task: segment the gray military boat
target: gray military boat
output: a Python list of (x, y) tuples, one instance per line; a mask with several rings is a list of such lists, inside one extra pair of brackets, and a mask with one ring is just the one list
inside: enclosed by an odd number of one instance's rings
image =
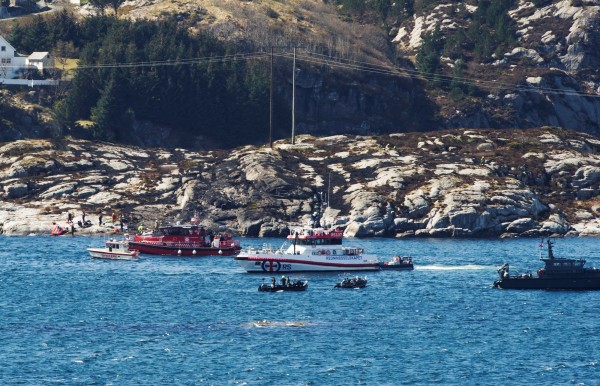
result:
[(500, 279), (494, 282), (494, 287), (504, 289), (535, 289), (558, 290), (600, 290), (600, 269), (584, 267), (586, 260), (580, 259), (556, 258), (553, 253), (553, 244), (551, 240), (547, 240), (548, 254), (547, 258), (540, 258), (545, 264), (544, 268), (538, 269), (536, 277), (532, 273), (514, 275), (510, 274), (508, 264), (503, 264), (498, 271)]

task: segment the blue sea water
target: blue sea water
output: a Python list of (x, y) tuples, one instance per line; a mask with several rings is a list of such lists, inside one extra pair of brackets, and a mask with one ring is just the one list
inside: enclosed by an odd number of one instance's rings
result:
[[(540, 266), (538, 240), (398, 240), (386, 239), (348, 240), (346, 244), (362, 247), (386, 259), (396, 254), (413, 255), (416, 269), (411, 272), (367, 272), (369, 285), (361, 290), (332, 289), (343, 273), (296, 274), (291, 277), (309, 279), (308, 291), (297, 293), (261, 293), (256, 290), (262, 279), (270, 276), (245, 273), (230, 257), (179, 258), (142, 255), (140, 262), (91, 260), (85, 248), (103, 243), (100, 238), (62, 236), (57, 238), (39, 237), (0, 237), (0, 385), (95, 384), (134, 385), (178, 384), (252, 385), (433, 384), (477, 384), (488, 385), (525, 384), (599, 384), (600, 341), (599, 292), (535, 291), (515, 291), (492, 289), (499, 264), (511, 262), (511, 272), (535, 270)], [(555, 254), (562, 257), (585, 257), (590, 265), (600, 266), (600, 239), (556, 239)], [(282, 243), (277, 239), (242, 239), (243, 246)]]

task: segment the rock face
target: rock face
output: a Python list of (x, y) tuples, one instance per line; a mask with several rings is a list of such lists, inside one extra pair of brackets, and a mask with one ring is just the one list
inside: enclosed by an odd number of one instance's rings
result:
[[(298, 2), (272, 0), (254, 1), (225, 0), (211, 1), (181, 0), (176, 2), (131, 0), (120, 17), (156, 20), (172, 12), (178, 20), (189, 22), (192, 30), (207, 30), (219, 38), (236, 42), (253, 42), (260, 52), (274, 46), (304, 46), (303, 57), (299, 56), (292, 88), (291, 69), (287, 60), (275, 61), (275, 116), (282, 121), (289, 116), (294, 94), (297, 132), (317, 136), (341, 134), (363, 135), (384, 134), (400, 131), (424, 131), (436, 128), (530, 128), (553, 126), (600, 135), (600, 79), (597, 70), (600, 64), (600, 2), (593, 0), (513, 1), (507, 15), (516, 29), (509, 47), (477, 60), (472, 44), (460, 44), (460, 54), (441, 50), (439, 70), (444, 77), (454, 78), (458, 62), (467, 60), (464, 73), (454, 80), (466, 79), (461, 95), (448, 94), (448, 82), (422, 82), (415, 69), (415, 57), (422, 45), (423, 37), (439, 28), (443, 46), (467, 31), (474, 21), (477, 1), (434, 0), (414, 7), (414, 16), (407, 18), (388, 16), (387, 20), (369, 20), (369, 12), (359, 18), (361, 23), (352, 23), (346, 11), (333, 1), (310, 0)], [(53, 138), (67, 134), (91, 138), (88, 130), (73, 129), (70, 133), (52, 116), (53, 92), (44, 89), (25, 93), (0, 90), (0, 142), (29, 138)], [(209, 142), (207, 138), (194, 140), (175, 134), (180, 130), (157, 123), (136, 121), (129, 132), (129, 143), (149, 147), (169, 147), (184, 146), (190, 149), (209, 149), (228, 145)], [(98, 13), (88, 4), (78, 9), (85, 15)], [(270, 17), (264, 9), (272, 9), (278, 17)], [(289, 58), (290, 52), (281, 49), (281, 54)], [(276, 131), (275, 136), (283, 136), (283, 131)], [(390, 30), (384, 34), (382, 25)], [(390, 2), (398, 6), (405, 2)]]
[[(593, 1), (554, 0), (543, 2), (517, 1), (507, 13), (516, 26), (516, 47), (510, 47), (507, 52), (495, 54), (495, 60), (483, 60), (479, 63), (468, 63), (477, 69), (472, 76), (479, 81), (505, 82), (506, 87), (485, 89), (486, 97), (470, 100), (468, 104), (456, 105), (449, 102), (442, 106), (445, 128), (487, 128), (559, 126), (568, 129), (600, 135), (600, 101), (597, 97), (600, 86), (596, 72), (600, 62), (600, 55), (597, 48), (600, 43), (600, 3)], [(463, 2), (439, 1), (437, 6), (426, 9), (409, 20), (403, 22), (392, 41), (406, 56), (415, 55), (421, 47), (424, 36), (438, 28), (446, 40), (453, 38), (458, 30), (468, 30), (477, 7)], [(441, 56), (440, 60), (452, 68), (455, 64), (453, 60)], [(510, 74), (520, 73), (525, 75), (502, 77), (501, 73)], [(485, 78), (485, 73), (494, 74), (492, 78)], [(438, 98), (444, 102), (450, 98)]]
[[(340, 136), (321, 138), (299, 136), (295, 145), (277, 141), (272, 149), (247, 146), (227, 152), (190, 152), (183, 150), (142, 149), (76, 140), (35, 140), (7, 143), (0, 147), (0, 232), (7, 234), (48, 233), (52, 222), (65, 223), (69, 210), (78, 222), (84, 210), (93, 226), (76, 230), (81, 233), (111, 232), (114, 226), (111, 218), (113, 213), (128, 220), (128, 225), (187, 222), (196, 211), (203, 223), (215, 229), (228, 229), (241, 235), (282, 237), (288, 233), (290, 224), (307, 223), (319, 208), (325, 208), (320, 223), (344, 228), (346, 236), (427, 237), (489, 237), (575, 235), (600, 235), (600, 140), (588, 135), (559, 129), (545, 128), (519, 131), (456, 130), (433, 134), (396, 134), (378, 137)], [(107, 224), (100, 226), (97, 218), (101, 212)]]

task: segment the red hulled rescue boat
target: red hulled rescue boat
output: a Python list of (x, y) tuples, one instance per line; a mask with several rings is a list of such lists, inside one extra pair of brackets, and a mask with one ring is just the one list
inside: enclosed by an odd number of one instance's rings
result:
[(198, 256), (219, 255), (228, 256), (237, 254), (241, 250), (239, 240), (234, 240), (230, 234), (222, 233), (213, 235), (200, 225), (176, 225), (172, 226), (162, 226), (158, 228), (158, 231), (150, 234), (145, 233), (140, 235), (135, 235), (129, 242), (129, 249), (134, 250), (138, 250), (143, 254), (167, 255), (180, 256)]

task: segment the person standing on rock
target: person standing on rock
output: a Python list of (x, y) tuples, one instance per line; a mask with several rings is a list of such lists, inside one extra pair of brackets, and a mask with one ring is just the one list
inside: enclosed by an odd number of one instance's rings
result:
[(73, 217), (71, 212), (69, 210), (68, 213), (67, 217), (68, 217), (67, 223), (70, 223), (68, 224), (72, 223), (72, 217)]
[(100, 211), (98, 220), (99, 222), (99, 226), (102, 226), (102, 222), (103, 216), (101, 212)]
[(115, 213), (113, 211), (112, 216), (112, 221), (113, 225), (116, 223), (117, 219), (117, 217)]
[(84, 210), (82, 210), (82, 224), (85, 224), (85, 220), (86, 214)]

